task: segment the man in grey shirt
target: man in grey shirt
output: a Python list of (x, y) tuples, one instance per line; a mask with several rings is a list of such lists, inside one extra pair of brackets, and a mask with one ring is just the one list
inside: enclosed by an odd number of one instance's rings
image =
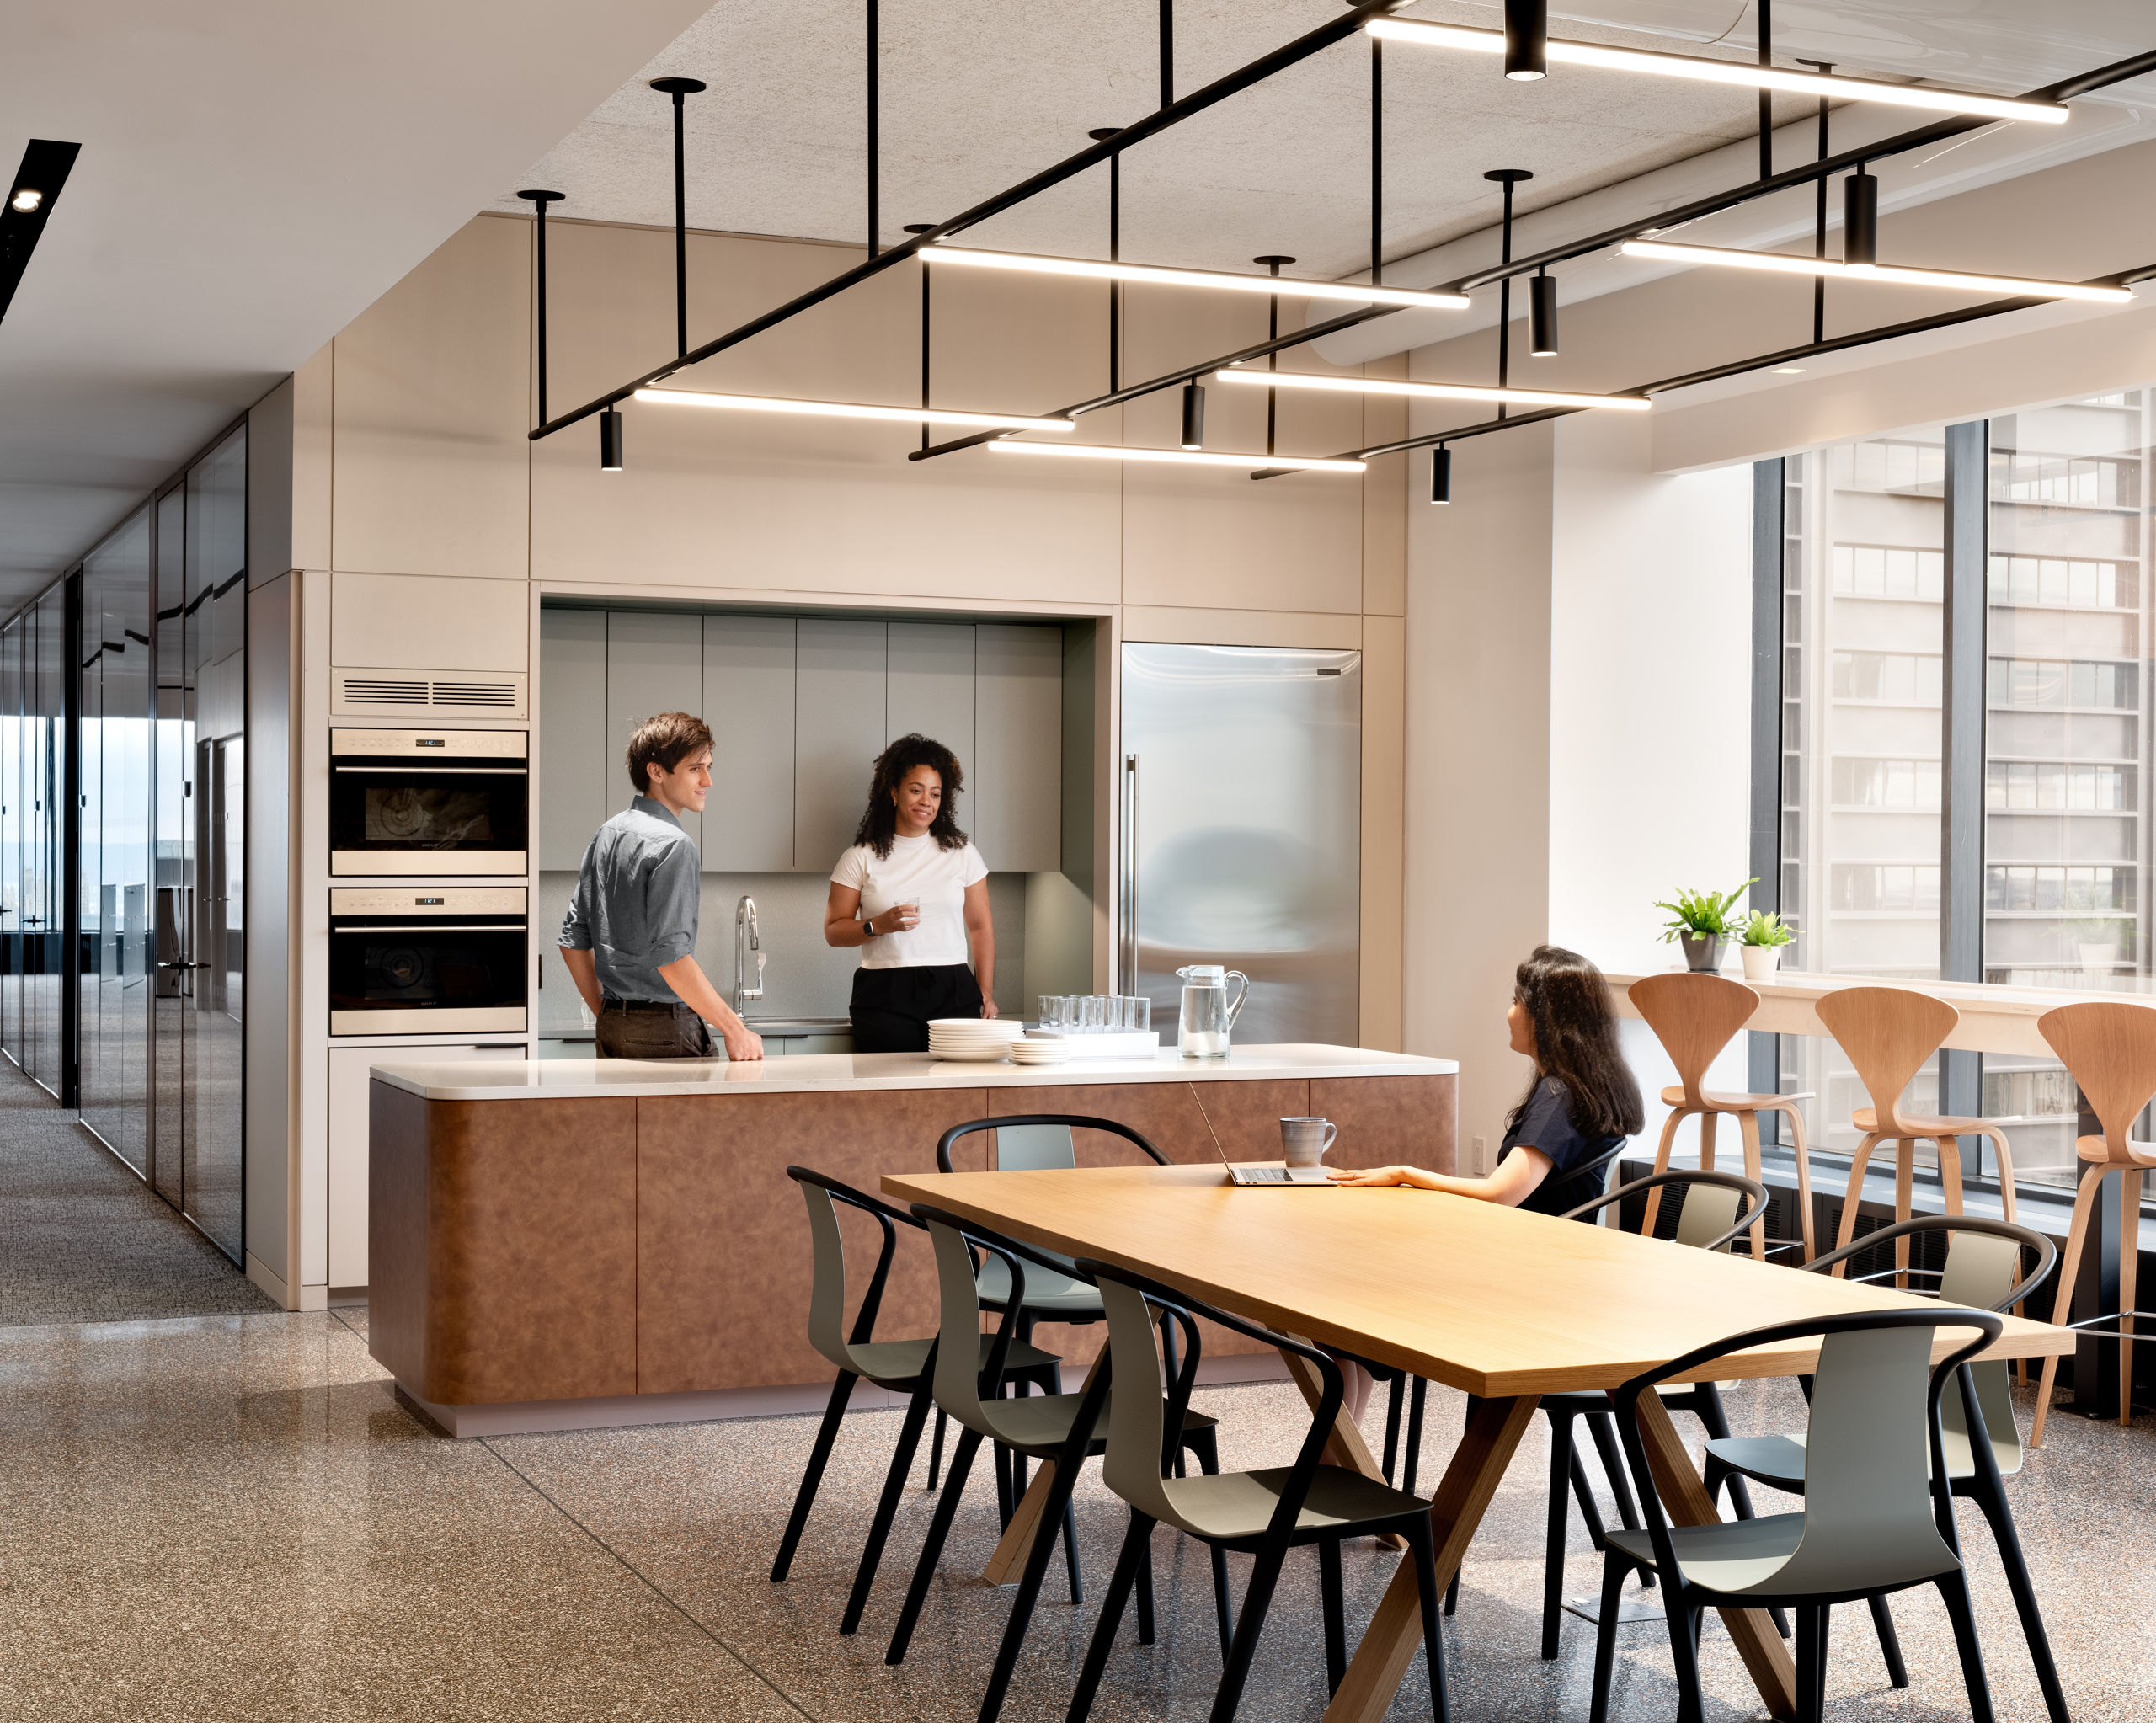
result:
[(681, 813), (702, 811), (712, 781), (712, 736), (702, 720), (681, 712), (648, 718), (632, 738), (627, 755), (630, 775), (639, 791), (629, 808), (606, 822), (588, 847), (558, 942), (571, 977), (596, 1021), (599, 1056), (642, 1059), (700, 1058), (714, 1054), (708, 1026), (718, 1028), (731, 1059), (760, 1059), (763, 1044), (713, 989), (694, 956), (697, 931), (701, 862), (695, 844), (679, 824)]

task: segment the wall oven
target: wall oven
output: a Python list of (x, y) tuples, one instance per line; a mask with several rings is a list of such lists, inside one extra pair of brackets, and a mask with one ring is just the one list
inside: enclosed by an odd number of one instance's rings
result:
[(527, 737), (523, 731), (334, 729), (331, 733), (330, 871), (333, 875), (506, 876), (526, 872), (529, 801)]
[(392, 888), (332, 888), (330, 894), (330, 1032), (333, 1036), (432, 1033), (524, 1032), (527, 1021), (527, 894), (524, 888), (408, 887)]

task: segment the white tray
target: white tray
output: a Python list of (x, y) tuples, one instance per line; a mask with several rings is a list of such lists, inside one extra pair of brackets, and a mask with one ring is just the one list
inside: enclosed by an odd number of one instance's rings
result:
[(1025, 1032), (1027, 1039), (1059, 1041), (1069, 1048), (1071, 1060), (1141, 1058), (1158, 1053), (1161, 1044), (1159, 1031), (1122, 1031), (1066, 1035), (1030, 1028)]

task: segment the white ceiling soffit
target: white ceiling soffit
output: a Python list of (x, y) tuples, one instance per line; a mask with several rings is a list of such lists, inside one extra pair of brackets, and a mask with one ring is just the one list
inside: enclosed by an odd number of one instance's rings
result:
[(0, 156), (10, 174), (30, 136), (79, 141), (83, 148), (0, 329), (0, 609), (11, 608), (115, 523), (144, 493), (455, 232), (508, 179), (570, 129), (701, 11), (703, 0), (376, 0), (365, 6), (315, 0), (13, 0), (0, 59)]

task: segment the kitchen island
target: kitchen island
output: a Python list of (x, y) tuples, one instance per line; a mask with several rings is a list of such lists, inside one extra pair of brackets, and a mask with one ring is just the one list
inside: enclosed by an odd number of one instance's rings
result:
[[(1279, 1117), (1323, 1113), (1341, 1127), (1334, 1164), (1454, 1166), (1457, 1066), (1448, 1061), (1330, 1045), (1239, 1047), (1221, 1064), (1185, 1064), (1173, 1054), (1040, 1067), (942, 1062), (911, 1054), (808, 1055), (756, 1063), (543, 1060), (376, 1065), (370, 1083), (369, 1350), (397, 1379), (398, 1396), (440, 1428), (461, 1435), (666, 1422), (807, 1408), (828, 1390), (831, 1371), (806, 1338), (812, 1263), (804, 1206), (785, 1168), (802, 1164), (873, 1193), (885, 1173), (933, 1171), (937, 1139), (954, 1123), (994, 1115), (1065, 1112), (1129, 1124), (1178, 1163), (1214, 1162), (1214, 1132), (1231, 1160), (1278, 1161)], [(900, 1338), (934, 1332), (935, 1300), (930, 1254), (918, 1236), (901, 1239), (877, 1333)], [(1139, 1152), (1118, 1137), (1078, 1131), (1080, 1165), (1129, 1164)], [(1098, 1347), (1098, 1329), (1043, 1326), (1041, 1342), (1080, 1364)], [(874, 1224), (853, 1217), (861, 1281), (874, 1262)], [(961, 1169), (993, 1166), (985, 1133), (959, 1144)], [(1312, 1201), (1311, 1192), (1278, 1192), (1262, 1200)]]

